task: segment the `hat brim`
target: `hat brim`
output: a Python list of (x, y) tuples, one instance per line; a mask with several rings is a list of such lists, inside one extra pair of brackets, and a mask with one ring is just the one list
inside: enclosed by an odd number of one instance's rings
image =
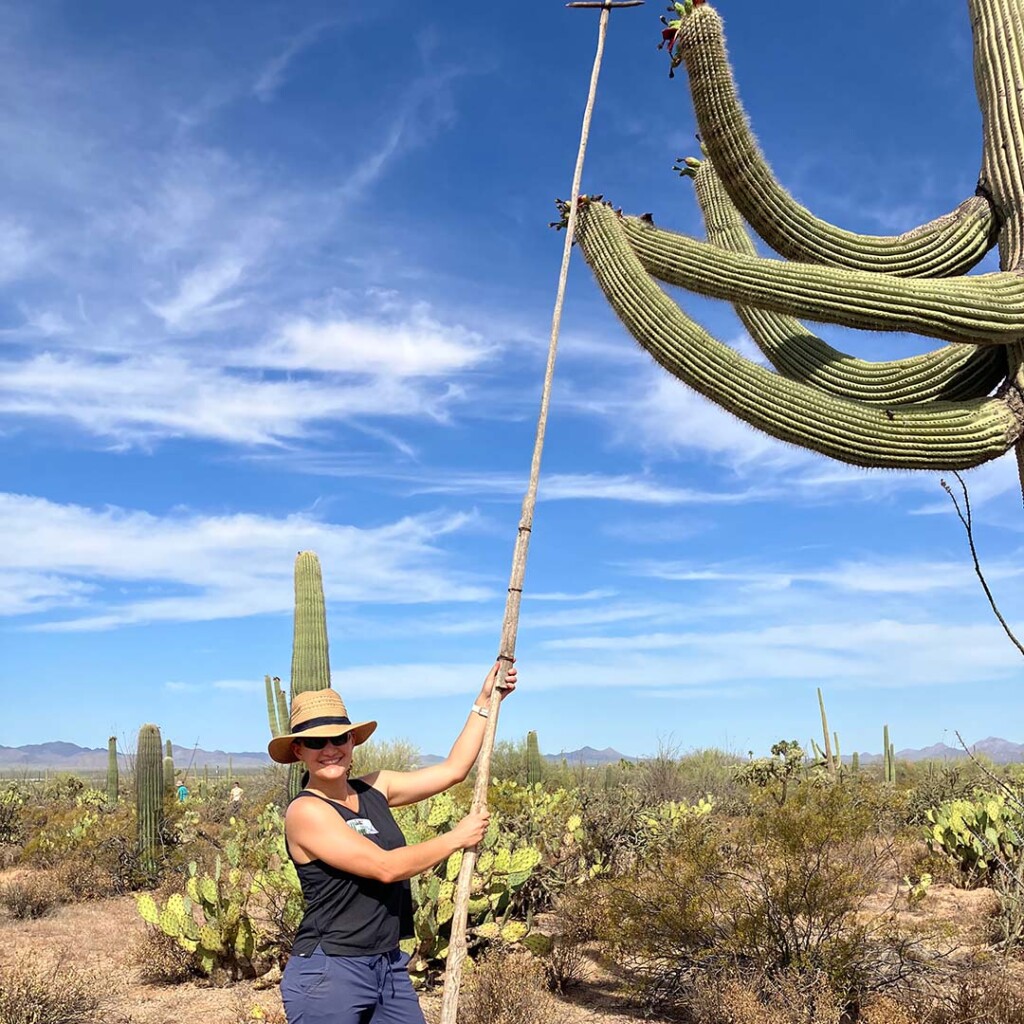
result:
[(368, 721), (347, 726), (329, 725), (319, 726), (296, 733), (292, 733), (272, 739), (268, 745), (268, 753), (273, 761), (283, 764), (296, 763), (299, 759), (294, 753), (292, 745), (296, 741), (308, 738), (331, 737), (352, 733), (354, 737), (354, 744), (359, 745), (366, 741), (377, 727), (377, 721)]

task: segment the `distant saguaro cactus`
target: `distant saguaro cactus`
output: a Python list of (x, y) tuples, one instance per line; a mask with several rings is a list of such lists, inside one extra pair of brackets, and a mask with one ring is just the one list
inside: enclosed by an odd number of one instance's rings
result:
[(163, 771), (163, 747), (159, 727), (151, 723), (141, 726), (138, 737), (135, 766), (135, 777), (138, 850), (142, 866), (151, 873), (156, 873), (163, 813), (164, 786)]
[[(690, 158), (677, 170), (694, 178), (709, 240), (705, 242), (657, 228), (650, 217), (625, 217), (600, 201), (581, 199), (575, 236), (603, 292), (630, 333), (665, 369), (745, 422), (775, 437), (857, 466), (950, 471), (980, 465), (1017, 446), (1018, 464), (1024, 479), (1024, 173), (1024, 0), (966, 0), (974, 35), (975, 82), (982, 116), (983, 156), (977, 193), (936, 220), (893, 237), (862, 236), (825, 223), (795, 202), (773, 175), (756, 142), (739, 99), (726, 52), (721, 19), (710, 4), (674, 4), (678, 17), (667, 30), (674, 64), (685, 63), (705, 159)], [(833, 349), (802, 326), (797, 317), (859, 329), (914, 333), (951, 343), (926, 354), (880, 363), (859, 360)], [(774, 372), (743, 357), (709, 335), (673, 302), (653, 279), (734, 303), (750, 334), (774, 368)], [(994, 245), (1000, 252), (1000, 272), (964, 276)], [(759, 258), (743, 225), (744, 219), (784, 260)]]
[[(298, 693), (328, 688), (331, 681), (325, 602), (321, 567), (317, 555), (310, 551), (298, 552), (295, 562), (294, 575), (295, 600), (290, 695), (292, 701)], [(289, 800), (301, 790), (301, 779), (304, 770), (302, 764), (293, 764), (289, 770), (288, 789)]]
[(526, 765), (527, 783), (531, 785), (539, 783), (543, 780), (543, 762), (539, 748), (537, 733), (531, 730), (527, 733), (526, 750)]
[(107, 805), (112, 808), (118, 803), (119, 795), (119, 772), (117, 754), (117, 746), (116, 735), (108, 738), (108, 760), (106, 786)]
[(173, 750), (171, 741), (167, 740), (165, 744), (165, 751), (163, 761), (163, 776), (165, 792), (170, 793), (174, 790), (175, 786), (174, 781), (174, 775), (175, 771), (173, 757)]

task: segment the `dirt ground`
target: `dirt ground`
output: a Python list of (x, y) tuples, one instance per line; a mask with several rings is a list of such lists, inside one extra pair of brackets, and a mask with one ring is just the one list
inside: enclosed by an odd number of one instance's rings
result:
[[(262, 991), (247, 981), (219, 989), (191, 982), (172, 986), (142, 983), (135, 969), (126, 963), (126, 950), (145, 929), (132, 897), (122, 897), (62, 907), (52, 914), (36, 920), (20, 921), (0, 914), (0, 964), (26, 955), (41, 966), (63, 961), (94, 978), (96, 990), (106, 995), (106, 1007), (97, 1024), (176, 1024), (189, 1020), (209, 1024), (241, 1024), (261, 1019), (268, 1024), (285, 1024), (277, 986)], [(560, 1000), (556, 1019), (565, 1024), (636, 1024), (640, 1016), (621, 1004), (607, 978), (595, 964), (592, 977), (573, 1001)], [(423, 993), (421, 1001), (428, 1023), (437, 1021), (440, 1010), (440, 992)], [(0, 872), (0, 883), (13, 878), (18, 871)]]
[[(97, 1024), (178, 1024), (182, 1021), (199, 1021), (203, 1024), (240, 1024), (261, 1020), (268, 1024), (286, 1024), (277, 987), (263, 988), (249, 980), (223, 988), (191, 982), (175, 985), (155, 985), (141, 981), (136, 970), (127, 960), (126, 951), (146, 930), (131, 896), (100, 901), (66, 906), (39, 920), (19, 921), (0, 912), (0, 964), (25, 957), (46, 968), (60, 961), (87, 974), (107, 1000)], [(870, 916), (895, 912), (904, 931), (935, 935), (937, 927), (951, 945), (964, 949), (984, 945), (989, 937), (995, 898), (989, 890), (967, 891), (936, 883), (919, 906), (910, 908), (904, 898), (894, 901), (883, 892), (865, 909)], [(584, 983), (572, 992), (572, 999), (559, 999), (553, 1018), (561, 1024), (637, 1024), (644, 1016), (624, 1001), (614, 981), (593, 954)], [(422, 994), (421, 1002), (429, 1024), (435, 1024), (440, 1014), (440, 990)], [(25, 869), (0, 870), (0, 885), (24, 873)]]

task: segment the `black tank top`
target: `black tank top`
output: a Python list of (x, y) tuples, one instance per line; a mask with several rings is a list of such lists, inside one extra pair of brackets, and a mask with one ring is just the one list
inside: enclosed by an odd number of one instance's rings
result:
[[(306, 909), (292, 948), (297, 955), (309, 955), (319, 943), (325, 953), (342, 956), (378, 955), (396, 949), (400, 939), (414, 935), (410, 881), (386, 883), (352, 874), (318, 860), (295, 865), (306, 904)], [(336, 810), (348, 824), (386, 851), (406, 846), (405, 839), (391, 813), (384, 795), (359, 778), (349, 783), (359, 796), (358, 811), (354, 812), (340, 804), (307, 791), (300, 792), (295, 799), (310, 797), (323, 800)]]

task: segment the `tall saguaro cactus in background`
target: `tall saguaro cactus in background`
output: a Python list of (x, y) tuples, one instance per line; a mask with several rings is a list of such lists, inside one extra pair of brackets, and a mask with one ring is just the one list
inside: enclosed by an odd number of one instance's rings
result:
[(532, 730), (527, 733), (526, 746), (526, 765), (527, 783), (533, 785), (543, 781), (543, 762), (539, 748), (537, 732)]
[(108, 761), (106, 785), (107, 805), (112, 808), (118, 803), (119, 793), (119, 777), (116, 735), (108, 738)]
[[(325, 602), (321, 567), (317, 555), (310, 551), (299, 552), (295, 561), (294, 576), (295, 601), (290, 694), (292, 701), (298, 693), (328, 688), (331, 682)], [(293, 764), (289, 770), (288, 790), (289, 800), (301, 790), (302, 765)], [(287, 715), (283, 721), (287, 729)]]
[(164, 788), (163, 767), (163, 747), (159, 727), (151, 723), (141, 726), (138, 736), (135, 766), (135, 779), (138, 847), (141, 865), (150, 873), (156, 872), (163, 813)]
[[(1024, 482), (1024, 371), (1024, 0), (966, 0), (974, 34), (975, 81), (983, 120), (983, 157), (977, 193), (945, 215), (896, 237), (858, 235), (824, 222), (795, 202), (773, 175), (757, 145), (739, 100), (726, 54), (721, 18), (708, 3), (674, 4), (679, 17), (667, 29), (674, 63), (685, 63), (705, 159), (688, 159), (679, 170), (694, 179), (709, 238), (704, 242), (657, 228), (650, 217), (625, 217), (602, 202), (581, 199), (575, 235), (606, 297), (633, 336), (662, 366), (708, 398), (765, 433), (841, 461), (865, 467), (948, 470), (976, 467), (1016, 446)], [(860, 329), (913, 332), (950, 343), (924, 355), (877, 363), (856, 359), (833, 348), (804, 328), (796, 317)], [(670, 300), (654, 279), (732, 303), (775, 372), (746, 359), (709, 335)], [(996, 244), (1001, 258), (999, 272), (963, 277)], [(743, 221), (785, 259), (758, 258)]]

